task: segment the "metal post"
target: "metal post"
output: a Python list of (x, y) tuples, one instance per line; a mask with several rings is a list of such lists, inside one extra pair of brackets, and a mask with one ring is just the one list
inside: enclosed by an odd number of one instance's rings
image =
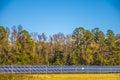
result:
[(62, 72), (62, 64), (61, 66), (61, 74)]
[(47, 76), (47, 65), (46, 67), (46, 78)]

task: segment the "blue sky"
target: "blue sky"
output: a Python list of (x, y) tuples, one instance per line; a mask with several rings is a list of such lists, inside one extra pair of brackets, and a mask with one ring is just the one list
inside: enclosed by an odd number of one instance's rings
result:
[(21, 24), (24, 28), (30, 32), (36, 32), (41, 34), (43, 32), (47, 35), (51, 35), (56, 33), (61, 32), (65, 34), (71, 34), (76, 27), (80, 27), (80, 26), (90, 30), (96, 27), (99, 27), (102, 31), (106, 32), (109, 29), (113, 30), (116, 34), (119, 33), (120, 33), (120, 1), (118, 0), (0, 0), (0, 25), (7, 27), (11, 27), (14, 25), (18, 26), (17, 25)]

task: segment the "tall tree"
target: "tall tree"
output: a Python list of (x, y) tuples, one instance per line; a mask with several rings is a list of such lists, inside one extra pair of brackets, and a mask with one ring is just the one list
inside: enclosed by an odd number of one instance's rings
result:
[(84, 29), (83, 27), (76, 28), (73, 32), (73, 34), (69, 34), (65, 35), (62, 33), (51, 35), (47, 39), (47, 37), (44, 33), (40, 34), (35, 33), (29, 34), (30, 33), (26, 30), (23, 30), (21, 25), (16, 26), (18, 27), (14, 26), (12, 27), (12, 31), (11, 29), (0, 26), (0, 65), (102, 65), (120, 65), (120, 34), (115, 35), (112, 31), (113, 30), (108, 30), (106, 35), (98, 28), (94, 28), (92, 31)]

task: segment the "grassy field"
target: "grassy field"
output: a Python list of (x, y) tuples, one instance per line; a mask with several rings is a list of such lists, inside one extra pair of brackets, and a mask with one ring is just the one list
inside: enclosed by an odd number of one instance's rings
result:
[(118, 74), (0, 74), (0, 80), (120, 80), (120, 73), (116, 73)]

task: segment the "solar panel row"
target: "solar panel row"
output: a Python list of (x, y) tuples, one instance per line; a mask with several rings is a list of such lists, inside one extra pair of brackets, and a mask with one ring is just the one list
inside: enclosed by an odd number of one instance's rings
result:
[(59, 72), (66, 73), (64, 72), (68, 73), (72, 72), (70, 73), (75, 72), (120, 72), (120, 66), (17, 66), (9, 65), (7, 66), (0, 66), (0, 72), (3, 73), (47, 73), (45, 72), (50, 73), (61, 73)]

